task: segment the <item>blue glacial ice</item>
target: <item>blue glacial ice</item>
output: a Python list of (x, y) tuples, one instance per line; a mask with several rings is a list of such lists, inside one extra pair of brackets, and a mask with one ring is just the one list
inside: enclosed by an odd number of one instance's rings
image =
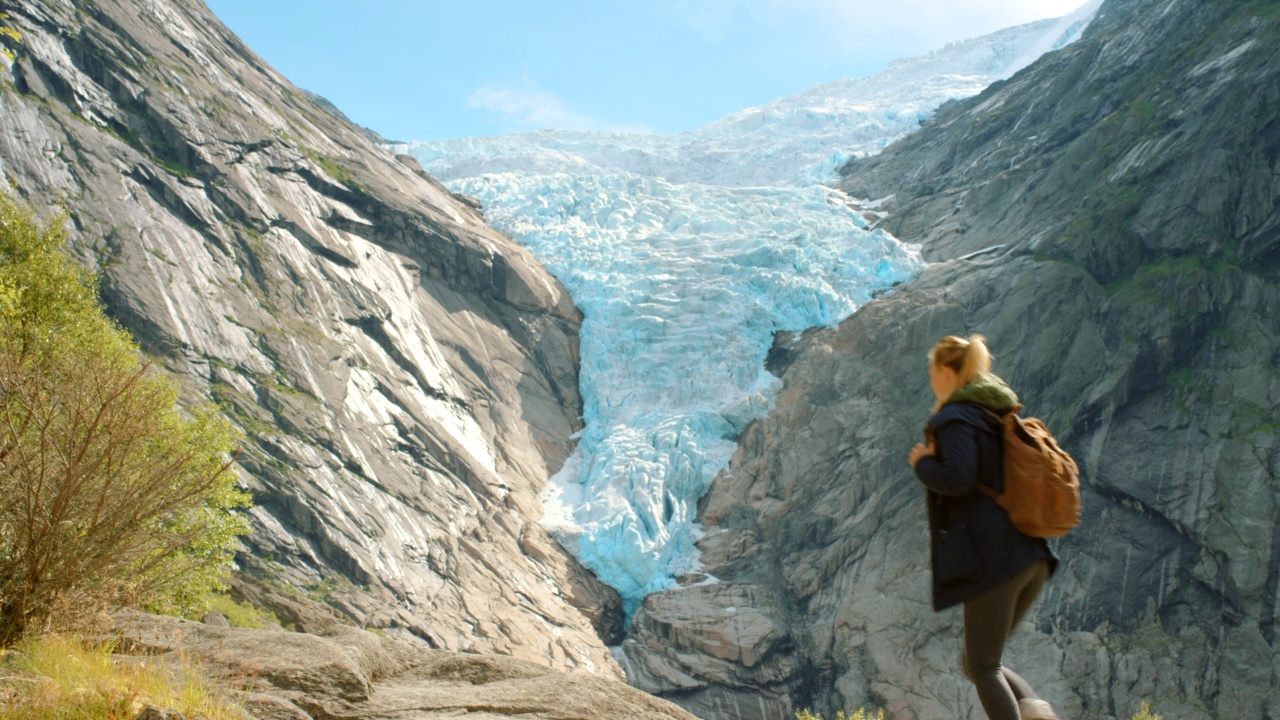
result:
[(455, 188), (482, 201), (489, 222), (518, 238), (564, 283), (584, 313), (581, 357), (586, 429), (569, 464), (551, 481), (545, 521), (580, 559), (621, 592), (630, 609), (649, 592), (668, 587), (674, 577), (696, 569), (694, 506), (735, 450), (734, 438), (746, 423), (764, 413), (778, 381), (764, 370), (764, 357), (775, 332), (831, 324), (849, 315), (873, 290), (909, 278), (921, 264), (917, 253), (882, 231), (868, 231), (861, 216), (824, 187), (736, 189), (670, 182), (634, 175), (530, 175), (502, 173), (455, 181)]
[(846, 159), (876, 152), (905, 133), (945, 100), (970, 95), (1036, 59), (1043, 52), (1076, 39), (1096, 8), (1096, 1), (1072, 17), (1014, 28), (896, 63), (879, 76), (831, 83), (730, 116), (691, 132), (668, 136), (549, 131), (481, 139), (467, 138), (402, 146), (451, 189), (478, 199), (489, 222), (526, 246), (567, 288), (584, 315), (581, 354), (585, 428), (571, 458), (544, 491), (545, 524), (565, 547), (621, 593), (629, 616), (648, 593), (674, 586), (677, 578), (698, 570), (696, 505), (716, 475), (727, 467), (742, 428), (768, 411), (779, 381), (763, 369), (774, 332), (835, 324), (852, 313), (877, 290), (912, 277), (923, 265), (918, 250), (873, 227), (851, 199), (822, 185)]

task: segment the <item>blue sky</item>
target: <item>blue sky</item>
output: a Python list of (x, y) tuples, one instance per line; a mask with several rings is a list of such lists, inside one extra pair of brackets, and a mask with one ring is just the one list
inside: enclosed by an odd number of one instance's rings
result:
[(735, 111), (800, 91), (818, 83), (879, 72), (893, 59), (919, 54), (948, 43), (1037, 19), (1065, 15), (1085, 0), (630, 0), (450, 0), (342, 0), (206, 0), (214, 13), (258, 54), (297, 85), (327, 97), (355, 121), (396, 140), (434, 140), (545, 128), (616, 129), (668, 133), (690, 130)]

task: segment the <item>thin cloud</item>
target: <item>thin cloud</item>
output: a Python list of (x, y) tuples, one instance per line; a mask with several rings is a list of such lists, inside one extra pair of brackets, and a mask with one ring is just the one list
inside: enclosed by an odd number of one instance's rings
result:
[(510, 130), (554, 129), (641, 133), (652, 133), (652, 129), (642, 125), (609, 123), (574, 110), (568, 106), (560, 96), (542, 88), (529, 78), (524, 78), (518, 82), (483, 86), (474, 91), (466, 101), (466, 108), (496, 113)]
[(765, 4), (774, 12), (795, 13), (798, 8), (810, 13), (832, 29), (857, 27), (874, 33), (878, 27), (908, 36), (912, 34), (931, 39), (961, 39), (1040, 19), (1064, 16), (1084, 4), (1085, 0), (791, 0), (784, 4), (778, 0), (743, 0)]
[(870, 42), (881, 46), (898, 38), (903, 45), (936, 44), (975, 36), (1038, 19), (1063, 16), (1083, 5), (1086, 0), (665, 0), (664, 7), (672, 20), (698, 31), (709, 42), (719, 42), (729, 34), (736, 18), (770, 26), (798, 23), (814, 27), (828, 42), (844, 46), (850, 53), (856, 53), (858, 46)]

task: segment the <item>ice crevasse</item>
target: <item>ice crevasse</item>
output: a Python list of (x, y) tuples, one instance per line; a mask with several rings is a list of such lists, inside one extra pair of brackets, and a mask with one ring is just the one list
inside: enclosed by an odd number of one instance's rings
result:
[(863, 219), (824, 187), (739, 189), (683, 184), (632, 175), (534, 176), (495, 174), (460, 181), (456, 187), (484, 203), (489, 221), (521, 240), (566, 286), (584, 314), (581, 357), (586, 428), (569, 463), (551, 480), (544, 522), (590, 567), (621, 592), (630, 610), (649, 592), (670, 586), (675, 577), (696, 569), (694, 506), (735, 450), (734, 439), (748, 421), (765, 413), (777, 380), (763, 369), (774, 332), (834, 323), (851, 313), (876, 288), (909, 278), (920, 264), (917, 254), (882, 231), (867, 231)]
[(678, 578), (698, 570), (696, 504), (729, 461), (742, 428), (768, 411), (779, 381), (763, 368), (775, 332), (833, 324), (850, 315), (876, 291), (912, 277), (923, 265), (918, 249), (872, 227), (843, 194), (819, 184), (842, 159), (878, 151), (947, 99), (970, 95), (1078, 36), (1098, 6), (1095, 1), (1068, 18), (1021, 26), (898, 63), (877, 77), (833, 83), (733, 115), (693, 132), (667, 136), (553, 131), (402, 145), (451, 189), (481, 201), (487, 221), (526, 246), (564, 284), (584, 314), (581, 353), (585, 427), (569, 460), (544, 492), (545, 523), (561, 543), (621, 594), (629, 617), (647, 594), (676, 585)]

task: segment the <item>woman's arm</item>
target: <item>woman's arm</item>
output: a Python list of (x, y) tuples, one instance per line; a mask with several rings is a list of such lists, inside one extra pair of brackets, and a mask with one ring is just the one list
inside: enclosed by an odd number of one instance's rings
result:
[(915, 464), (916, 477), (928, 488), (941, 495), (960, 496), (971, 493), (978, 479), (978, 448), (975, 428), (965, 421), (955, 420), (934, 429), (937, 454), (922, 456)]

